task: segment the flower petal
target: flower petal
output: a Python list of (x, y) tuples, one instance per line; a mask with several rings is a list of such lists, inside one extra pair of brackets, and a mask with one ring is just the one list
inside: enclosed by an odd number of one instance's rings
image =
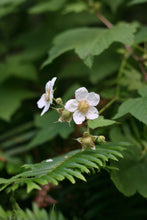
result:
[(46, 112), (47, 112), (50, 106), (50, 102), (46, 103), (46, 104), (42, 112), (41, 111), (41, 116)]
[(51, 81), (48, 81), (45, 86), (45, 91), (50, 90), (51, 90)]
[(38, 108), (42, 108), (46, 105), (45, 94), (45, 92), (38, 101), (37, 104)]
[(50, 93), (50, 104), (52, 104), (53, 100), (53, 90), (51, 90)]
[(76, 99), (71, 99), (65, 103), (65, 109), (66, 109), (71, 112), (72, 112), (76, 111), (78, 106), (78, 101), (77, 103)]
[(89, 104), (89, 105), (94, 106), (95, 106), (99, 103), (100, 99), (100, 96), (94, 92), (90, 92), (87, 96), (87, 100)]
[(99, 117), (98, 111), (95, 107), (91, 106), (88, 110), (86, 114), (86, 118), (91, 120), (95, 119)]
[(93, 150), (97, 149), (95, 147), (95, 145), (90, 148)]
[(53, 77), (51, 81), (52, 87), (53, 87), (55, 82), (57, 78), (58, 77)]
[(79, 111), (77, 111), (79, 110), (75, 111), (73, 115), (73, 119), (76, 124), (82, 124), (83, 123), (85, 119), (85, 115)]
[(88, 94), (88, 92), (86, 88), (84, 87), (82, 87), (78, 89), (75, 91), (75, 98), (79, 101), (85, 99), (86, 99), (86, 97)]
[(54, 77), (54, 78), (46, 83), (45, 90), (47, 91), (48, 90), (52, 90), (55, 82), (57, 78), (58, 77)]

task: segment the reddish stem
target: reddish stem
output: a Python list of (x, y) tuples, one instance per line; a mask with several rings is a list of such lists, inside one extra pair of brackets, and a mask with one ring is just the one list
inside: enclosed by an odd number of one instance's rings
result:
[(109, 28), (109, 29), (113, 27), (113, 24), (108, 21), (101, 13), (97, 11), (96, 14), (96, 15), (102, 22), (103, 23)]
[[(125, 46), (126, 50), (127, 50), (136, 62), (138, 62), (138, 64), (142, 73), (144, 76), (144, 81), (147, 81), (147, 74), (144, 67), (142, 62), (144, 61), (143, 59), (139, 57), (135, 54), (134, 53), (130, 46), (126, 45)], [(109, 28), (109, 29), (113, 27), (113, 24), (106, 19), (101, 13), (97, 11), (96, 14), (96, 15), (103, 24), (105, 24), (105, 26)]]

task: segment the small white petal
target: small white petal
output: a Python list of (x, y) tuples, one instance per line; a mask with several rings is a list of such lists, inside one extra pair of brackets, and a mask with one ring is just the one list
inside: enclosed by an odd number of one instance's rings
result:
[(95, 147), (95, 146), (94, 144), (94, 146), (90, 148), (93, 150), (97, 149)]
[(100, 96), (94, 92), (90, 92), (87, 96), (86, 100), (87, 100), (90, 106), (96, 106), (98, 104), (100, 100)]
[(73, 115), (73, 119), (76, 124), (82, 124), (83, 123), (85, 119), (85, 115), (79, 111), (77, 111), (79, 110), (75, 111)]
[(50, 90), (51, 90), (51, 84), (52, 86), (51, 81), (48, 81), (45, 86), (45, 91)]
[(77, 103), (76, 99), (70, 99), (70, 100), (66, 102), (64, 108), (65, 106), (65, 110), (66, 109), (71, 112), (72, 112), (76, 111), (78, 106), (78, 101)]
[(51, 90), (50, 95), (50, 104), (52, 104), (53, 100), (53, 90)]
[(52, 87), (53, 87), (55, 82), (57, 78), (58, 77), (53, 77), (51, 81)]
[(48, 90), (52, 90), (55, 82), (57, 78), (58, 77), (54, 77), (54, 78), (46, 83), (45, 90), (47, 91)]
[(47, 159), (46, 162), (52, 162), (54, 160), (52, 159)]
[(50, 106), (50, 102), (46, 103), (46, 104), (42, 112), (41, 111), (41, 116), (46, 112), (47, 112)]
[(95, 107), (91, 106), (88, 110), (86, 114), (86, 118), (92, 120), (98, 118), (99, 114), (98, 115), (98, 111)]
[(46, 105), (45, 94), (45, 92), (38, 101), (37, 104), (38, 108), (42, 108)]
[(75, 98), (79, 101), (85, 99), (86, 99), (86, 97), (88, 94), (88, 92), (86, 88), (84, 87), (82, 87), (78, 89), (75, 91)]

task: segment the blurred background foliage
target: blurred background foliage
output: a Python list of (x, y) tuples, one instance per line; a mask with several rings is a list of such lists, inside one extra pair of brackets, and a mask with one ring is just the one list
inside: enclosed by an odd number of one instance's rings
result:
[[(98, 107), (99, 110), (109, 106), (103, 113), (104, 117), (108, 119), (119, 119), (119, 123), (113, 123), (108, 126), (96, 126), (95, 134), (101, 134), (105, 136), (107, 141), (119, 142), (124, 140), (132, 145), (123, 153), (125, 157), (118, 162), (110, 162), (109, 165), (117, 167), (121, 171), (111, 170), (103, 170), (99, 173), (93, 170), (93, 175), (86, 174), (87, 183), (80, 180), (74, 185), (64, 179), (57, 187), (50, 183), (45, 186), (41, 186), (41, 190), (35, 190), (27, 194), (23, 186), (14, 193), (7, 190), (0, 192), (0, 219), (28, 219), (77, 220), (112, 219), (128, 219), (132, 218), (141, 220), (147, 217), (146, 205), (147, 191), (147, 90), (146, 84), (147, 80), (147, 19), (146, 12), (147, 0), (99, 0), (92, 1), (72, 0), (0, 0), (0, 168), (1, 178), (9, 178), (23, 170), (22, 165), (36, 163), (46, 159), (62, 155), (72, 150), (81, 148), (74, 138), (81, 136), (81, 127), (67, 124), (53, 123), (58, 120), (56, 113), (50, 111), (40, 118), (40, 112), (37, 108), (36, 102), (44, 90), (45, 83), (53, 77), (57, 76), (55, 97), (63, 97), (64, 101), (72, 97), (75, 90), (81, 86), (87, 87), (89, 91), (94, 91), (101, 95), (101, 101)], [(97, 11), (106, 17), (114, 26), (110, 31), (99, 19)], [(131, 52), (125, 49), (124, 45), (128, 45), (132, 48)], [(110, 100), (114, 100), (109, 107)]]

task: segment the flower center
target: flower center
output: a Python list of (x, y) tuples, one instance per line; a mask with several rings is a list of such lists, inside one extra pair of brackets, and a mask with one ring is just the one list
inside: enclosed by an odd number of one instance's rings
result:
[(78, 109), (79, 111), (85, 114), (86, 114), (90, 106), (87, 100), (81, 100), (80, 102), (79, 100)]
[(45, 97), (46, 101), (49, 101), (50, 99), (50, 91), (49, 88), (46, 92)]

